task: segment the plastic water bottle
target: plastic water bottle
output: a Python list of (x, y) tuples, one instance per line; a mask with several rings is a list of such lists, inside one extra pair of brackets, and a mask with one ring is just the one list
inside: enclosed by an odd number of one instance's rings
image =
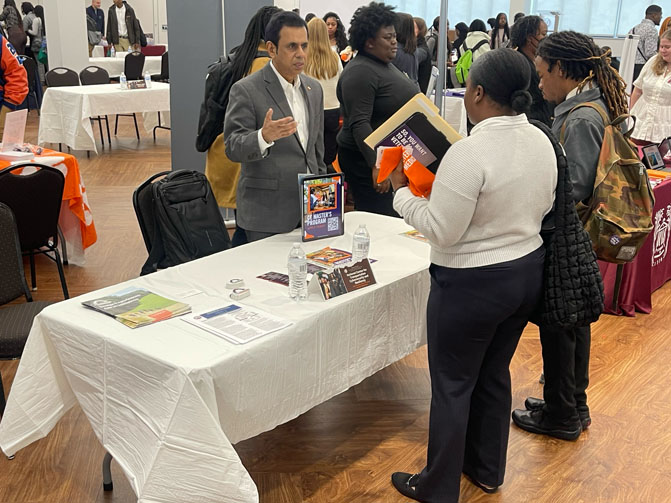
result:
[(370, 237), (365, 224), (360, 224), (353, 237), (352, 254), (352, 263), (358, 262), (368, 257), (370, 246)]
[(114, 58), (116, 55), (116, 53), (115, 48), (113, 44), (110, 44), (110, 52), (109, 50), (110, 57)]
[(289, 294), (291, 298), (297, 301), (305, 300), (307, 297), (307, 263), (306, 256), (300, 244), (301, 243), (294, 243), (288, 257), (289, 290)]
[(129, 46), (127, 50), (128, 54), (129, 53), (133, 52), (132, 46)]
[(146, 86), (147, 89), (151, 88), (152, 83), (151, 78), (151, 77), (148, 71), (146, 71), (144, 75), (144, 79)]
[(120, 88), (122, 89), (126, 89), (128, 88), (126, 75), (125, 74), (123, 71), (120, 76)]

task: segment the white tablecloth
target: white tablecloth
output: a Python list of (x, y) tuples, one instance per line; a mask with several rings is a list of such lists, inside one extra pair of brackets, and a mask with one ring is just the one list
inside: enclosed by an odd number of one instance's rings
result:
[(123, 113), (136, 113), (166, 111), (170, 110), (170, 98), (169, 83), (153, 82), (151, 89), (121, 90), (119, 84), (67, 87), (51, 87), (46, 90), (42, 103), (38, 137), (38, 142), (41, 146), (47, 143), (62, 143), (76, 150), (91, 150), (97, 152), (94, 132), (89, 118), (100, 115), (111, 115)]
[[(0, 428), (0, 447), (8, 455), (47, 435), (64, 413), (78, 402), (91, 423), (95, 434), (123, 469), (141, 503), (166, 502), (259, 502), (256, 488), (231, 444), (274, 428), (338, 394), (415, 350), (425, 341), (425, 311), (429, 288), (429, 245), (398, 234), (410, 228), (400, 219), (357, 212), (346, 214), (346, 234), (329, 242), (324, 240), (303, 245), (307, 252), (329, 245), (349, 250), (357, 224), (366, 222), (371, 236), (371, 257), (379, 260), (372, 265), (378, 284), (324, 302), (311, 295), (309, 301), (297, 304), (289, 299), (286, 287), (255, 278), (268, 271), (286, 272), (286, 262), (291, 243), (300, 239), (298, 231), (253, 243), (47, 307), (35, 320), (14, 381)], [(229, 303), (226, 281), (234, 277), (243, 278), (253, 295), (239, 303), (254, 306), (293, 322), (292, 326), (238, 347), (176, 318), (136, 330), (128, 329), (113, 319), (81, 307), (81, 301), (97, 298), (134, 284), (190, 303), (195, 311)], [(194, 289), (203, 293), (182, 298), (186, 291)]]
[(443, 118), (463, 137), (467, 136), (467, 114), (464, 105), (464, 101), (463, 97), (455, 96), (445, 96), (443, 102)]
[[(115, 58), (107, 57), (95, 57), (89, 58), (89, 64), (104, 68), (109, 73), (110, 77), (119, 77), (124, 68), (124, 58), (126, 57), (126, 53), (120, 53)], [(160, 74), (161, 70), (161, 56), (146, 56), (142, 74), (147, 71), (151, 74)]]
[[(143, 115), (143, 124), (144, 128), (148, 133), (152, 133), (155, 126), (159, 126), (159, 112), (144, 112)], [(165, 127), (170, 128), (171, 124), (171, 116), (169, 111), (165, 111), (160, 113), (160, 125)]]
[(100, 45), (93, 46), (92, 57), (104, 57), (107, 48)]

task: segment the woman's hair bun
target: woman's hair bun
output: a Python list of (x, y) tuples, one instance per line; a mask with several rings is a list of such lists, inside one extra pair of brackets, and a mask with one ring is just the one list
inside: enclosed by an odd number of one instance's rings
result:
[(516, 90), (511, 94), (510, 101), (511, 108), (516, 112), (520, 113), (524, 112), (528, 110), (532, 103), (532, 97), (530, 93), (526, 90)]

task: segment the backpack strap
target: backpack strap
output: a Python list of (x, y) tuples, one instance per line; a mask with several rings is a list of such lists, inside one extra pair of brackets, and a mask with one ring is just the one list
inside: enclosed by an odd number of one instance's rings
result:
[(489, 43), (489, 41), (487, 40), (480, 40), (482, 41), (478, 42), (472, 50), (472, 53), (475, 53), (478, 49), (484, 45)]
[[(568, 116), (574, 111), (579, 108), (586, 107), (591, 108), (597, 111), (601, 117), (603, 121), (605, 127), (611, 124), (610, 118), (604, 109), (599, 105), (593, 102), (585, 102), (578, 104), (569, 111)], [(565, 133), (566, 125), (568, 118), (566, 119), (562, 125), (560, 132), (560, 142), (563, 146), (565, 139)]]

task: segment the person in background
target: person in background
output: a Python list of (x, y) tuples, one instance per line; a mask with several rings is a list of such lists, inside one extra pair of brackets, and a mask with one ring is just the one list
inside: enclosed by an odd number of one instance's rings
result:
[[(438, 52), (439, 28), (440, 18), (439, 16), (434, 18), (433, 23), (426, 36), (426, 43), (431, 59), (431, 65), (437, 66)], [(447, 51), (447, 65), (452, 67), (453, 63), (451, 57), (452, 45), (448, 37), (446, 37)], [(449, 32), (450, 23), (449, 25), (449, 18), (446, 22), (446, 32)], [(416, 20), (422, 18), (414, 18)], [(467, 33), (467, 26), (466, 31)]]
[[(565, 126), (563, 146), (567, 157), (569, 174), (573, 185), (573, 198), (574, 202), (587, 201), (592, 195), (606, 125), (599, 112), (590, 107), (572, 108), (582, 103), (591, 102), (601, 107), (612, 120), (628, 112), (625, 84), (617, 72), (609, 65), (608, 58), (589, 36), (571, 31), (562, 31), (551, 34), (540, 42), (535, 62), (544, 98), (556, 105), (552, 130), (558, 139)], [(547, 435), (566, 440), (575, 440), (590, 426), (591, 421), (586, 392), (589, 382), (589, 366), (591, 331), (589, 326), (567, 329), (555, 326), (541, 325), (540, 332), (545, 380), (543, 400), (529, 396), (525, 402), (526, 410), (516, 409), (512, 415), (513, 422), (522, 429), (533, 433)]]
[(462, 473), (476, 486), (487, 493), (493, 493), (504, 481), (507, 448), (510, 428), (511, 384), (509, 366), (521, 335), (542, 291), (545, 252), (540, 232), (543, 219), (552, 209), (557, 178), (557, 163), (553, 145), (545, 133), (529, 123), (523, 112), (531, 100), (527, 91), (531, 72), (525, 57), (512, 49), (503, 48), (487, 52), (473, 64), (468, 75), (464, 104), (471, 121), (476, 124), (471, 135), (452, 145), (440, 163), (429, 199), (417, 197), (406, 187), (407, 179), (400, 167), (393, 172), (394, 206), (406, 222), (426, 236), (431, 246), (431, 285), (426, 314), (429, 370), (431, 379), (431, 398), (427, 460), (423, 470), (416, 474), (397, 472), (390, 477), (394, 487), (405, 496), (425, 503), (458, 503)]
[[(491, 50), (490, 43), (490, 38), (486, 31), (485, 23), (481, 19), (476, 19), (470, 24), (467, 36), (462, 45), (461, 52), (462, 56), (467, 49), (473, 50), (473, 62), (482, 55)], [(476, 51), (475, 48), (481, 41), (485, 41), (486, 43), (481, 45)]]
[[(231, 85), (248, 75), (252, 74), (266, 66), (270, 58), (267, 51), (265, 41), (265, 29), (272, 16), (281, 10), (273, 6), (266, 6), (259, 9), (251, 19), (248, 24), (242, 44), (232, 50)], [(240, 163), (231, 161), (226, 154), (224, 136), (222, 132), (215, 140), (207, 152), (205, 174), (212, 187), (215, 197), (220, 208), (236, 208), (236, 200), (237, 186), (240, 175)], [(233, 248), (248, 242), (244, 229), (239, 226), (236, 219), (236, 229), (231, 239)]]
[(339, 162), (354, 198), (355, 209), (386, 215), (397, 216), (393, 208), (393, 197), (389, 180), (377, 183), (376, 152), (366, 145), (364, 140), (376, 129), (419, 91), (418, 87), (392, 64), (397, 52), (397, 44), (395, 27), (396, 17), (392, 7), (383, 3), (372, 2), (365, 6), (358, 8), (352, 17), (349, 33), (352, 49), (358, 51), (358, 55), (345, 67), (337, 86), (337, 96), (341, 104), (343, 116), (343, 127), (337, 137)]
[(511, 45), (526, 57), (531, 71), (531, 77), (529, 91), (532, 97), (532, 102), (530, 108), (526, 113), (528, 118), (538, 120), (551, 127), (554, 107), (544, 98), (539, 86), (540, 80), (536, 71), (535, 63), (534, 63), (539, 43), (547, 36), (547, 25), (540, 16), (525, 16), (516, 22), (511, 29)]
[[(426, 22), (421, 18), (415, 16), (414, 21), (415, 33), (417, 41), (418, 77), (418, 82), (421, 92), (426, 94), (426, 93), (431, 75), (432, 67), (431, 54), (425, 38), (427, 31)], [(450, 52), (448, 48), (447, 56), (449, 57)]]
[(21, 16), (14, 0), (5, 0), (3, 9), (0, 15), (0, 21), (4, 22), (7, 38), (14, 48), (17, 54), (23, 55), (24, 53), (28, 38), (24, 30)]
[(419, 56), (417, 52), (417, 40), (415, 34), (415, 26), (413, 17), (409, 14), (405, 13), (397, 13), (396, 29), (397, 45), (397, 52), (392, 64), (409, 77), (414, 83), (418, 83), (418, 70)]
[(487, 21), (487, 25), (489, 25), (490, 29), (488, 32), (488, 35), (491, 35), (491, 33), (497, 26), (496, 18), (488, 18)]
[(603, 45), (605, 46), (601, 46), (603, 53), (607, 55), (610, 59), (610, 64), (619, 74), (620, 65), (620, 61), (617, 57), (613, 56), (611, 46), (607, 46)]
[(307, 23), (309, 23), (312, 19), (316, 17), (317, 16), (313, 13), (308, 13), (305, 17), (306, 24)]
[(452, 45), (453, 48), (456, 52), (457, 59), (461, 56), (462, 52), (462, 47), (465, 40), (468, 34), (469, 26), (462, 22), (460, 22), (455, 25), (455, 33), (456, 37)]
[[(44, 48), (44, 56), (46, 56), (46, 28), (44, 14), (44, 9), (42, 5), (36, 5), (34, 8), (34, 13), (40, 20), (42, 43), (42, 48)], [(40, 75), (40, 80), (44, 83), (44, 76), (48, 69), (48, 63), (45, 58), (43, 61), (39, 61), (41, 52), (41, 48), (35, 55), (38, 62), (38, 71)]]
[(339, 55), (348, 45), (347, 38), (345, 32), (345, 27), (337, 14), (333, 12), (327, 12), (322, 19), (326, 22), (331, 49)]
[(662, 7), (653, 4), (648, 7), (645, 12), (645, 18), (629, 32), (632, 34), (638, 35), (639, 39), (635, 59), (633, 79), (637, 79), (644, 65), (657, 53), (659, 37), (655, 26), (659, 26), (662, 16)]
[(496, 18), (496, 28), (493, 29), (491, 33), (490, 45), (492, 49), (495, 49), (503, 47), (507, 47), (510, 41), (510, 29), (508, 23), (506, 13), (499, 13)]
[(660, 39), (662, 37), (661, 36), (667, 29), (671, 29), (671, 17), (667, 17), (661, 22), (659, 32)]
[(519, 12), (515, 14), (514, 19), (514, 23), (515, 23), (519, 20), (525, 17), (525, 13), (523, 12)]
[(18, 59), (17, 54), (13, 46), (0, 33), (0, 135), (4, 130), (4, 126), (6, 114), (10, 111), (17, 110), (25, 100), (29, 90), (26, 70)]
[[(101, 0), (92, 0), (91, 5), (86, 8), (86, 14), (92, 18), (95, 22), (96, 31), (100, 33), (102, 38), (105, 38), (105, 17), (104, 12), (101, 8)], [(89, 43), (89, 57), (91, 57), (94, 45)]]
[(25, 51), (26, 56), (36, 59), (42, 44), (42, 28), (41, 19), (35, 15), (32, 3), (28, 2), (22, 2), (21, 7), (22, 13), (24, 14), (23, 21), (23, 27), (29, 39), (29, 44), (26, 46)]
[(309, 51), (304, 73), (318, 81), (321, 85), (324, 96), (324, 162), (327, 166), (333, 163), (337, 154), (337, 146), (336, 137), (339, 130), (340, 112), (340, 104), (336, 95), (336, 87), (343, 68), (340, 58), (331, 49), (326, 24), (322, 19), (314, 18), (308, 24)]
[(139, 24), (134, 9), (124, 0), (113, 0), (113, 4), (108, 11), (108, 17), (106, 33), (108, 42), (114, 45), (116, 52), (126, 52), (130, 47), (134, 50), (140, 50), (140, 35)]
[(238, 221), (250, 242), (295, 229), (300, 223), (301, 217), (298, 175), (308, 173), (319, 175), (325, 174), (323, 134), (324, 127), (323, 110), (323, 94), (320, 84), (303, 73), (308, 53), (308, 35), (305, 21), (294, 12), (282, 11), (272, 16), (265, 29), (266, 48), (271, 58), (270, 62), (259, 71), (233, 84), (225, 117), (224, 134), (227, 155), (231, 160), (242, 163), (236, 198)]
[(631, 138), (643, 143), (659, 143), (671, 135), (671, 86), (669, 82), (671, 75), (671, 30), (667, 30), (662, 35), (658, 54), (649, 60), (643, 68), (637, 80), (634, 82), (630, 105), (631, 114), (637, 118)]

